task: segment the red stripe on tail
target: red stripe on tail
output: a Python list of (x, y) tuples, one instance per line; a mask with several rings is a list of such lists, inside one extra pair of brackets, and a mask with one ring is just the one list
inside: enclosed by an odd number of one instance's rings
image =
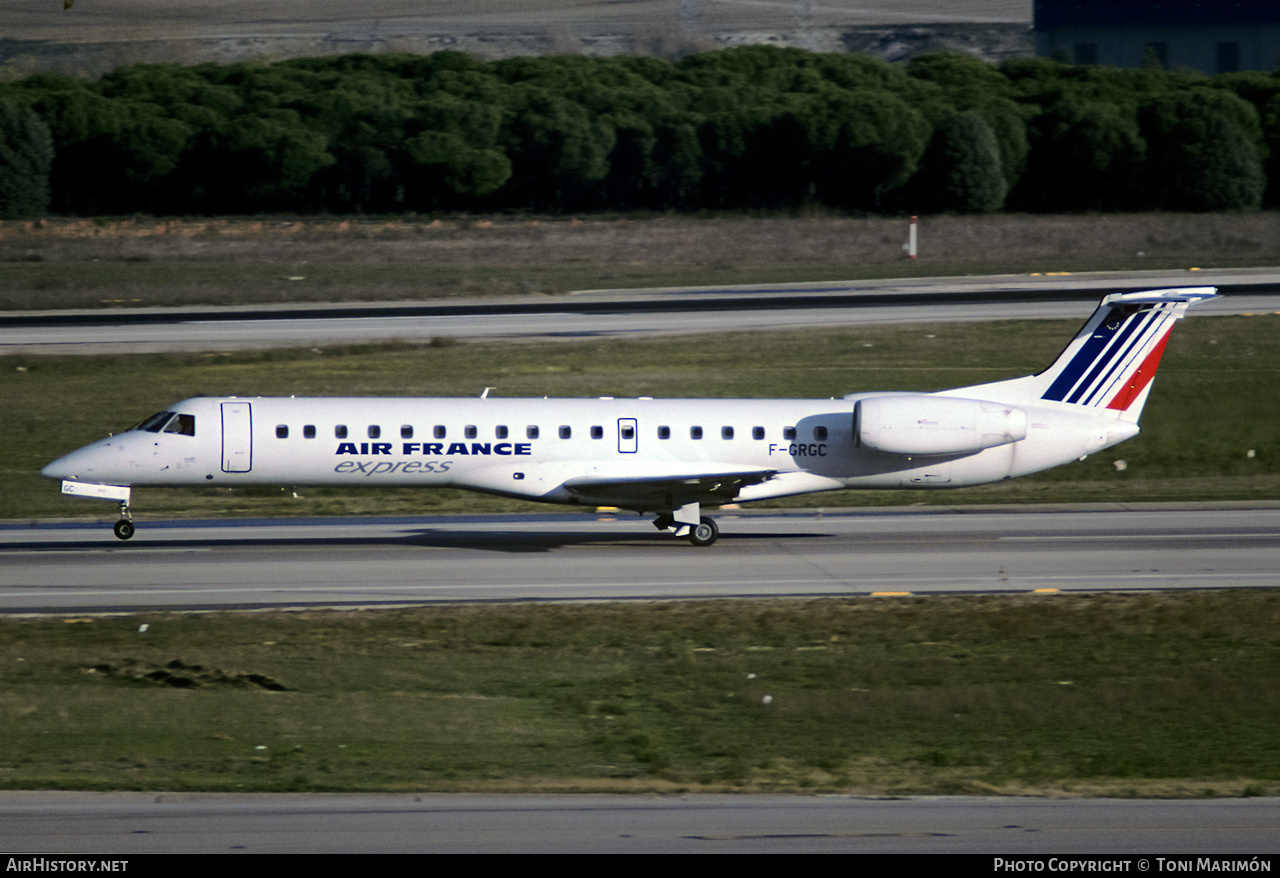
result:
[(1108, 404), (1105, 408), (1121, 411), (1125, 411), (1142, 392), (1153, 379), (1172, 330), (1172, 325), (1170, 328), (1151, 351), (1140, 366), (1133, 374), (1129, 381)]

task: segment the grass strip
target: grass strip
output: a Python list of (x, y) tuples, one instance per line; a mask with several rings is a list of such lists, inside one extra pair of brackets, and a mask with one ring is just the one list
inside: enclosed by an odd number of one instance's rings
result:
[(268, 791), (378, 790), (613, 791), (832, 791), (873, 794), (1007, 794), (1195, 797), (1280, 794), (1280, 749), (1274, 731), (1280, 716), (1280, 594), (1262, 589), (1189, 593), (686, 602), (622, 605), (459, 606), (377, 611), (237, 612), (0, 620), (0, 788)]
[(129, 218), (53, 218), (38, 223), (0, 222), (0, 310), (407, 300), (492, 296), (561, 295), (573, 290), (1069, 272), (1248, 267), (1280, 264), (1280, 213), (927, 216), (919, 224), (920, 259), (906, 260), (907, 217), (850, 217), (822, 210), (793, 214), (602, 214), (579, 218), (524, 215), (411, 217)]

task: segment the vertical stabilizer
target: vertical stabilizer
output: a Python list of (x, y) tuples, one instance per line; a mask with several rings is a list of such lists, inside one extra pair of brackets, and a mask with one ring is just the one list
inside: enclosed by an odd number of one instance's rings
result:
[(1120, 419), (1136, 422), (1145, 403), (1155, 373), (1174, 323), (1183, 316), (1190, 305), (1214, 297), (1217, 291), (1212, 287), (1200, 287), (1107, 295), (1077, 335), (1048, 370), (1035, 376), (1043, 389), (1040, 399), (1111, 411)]

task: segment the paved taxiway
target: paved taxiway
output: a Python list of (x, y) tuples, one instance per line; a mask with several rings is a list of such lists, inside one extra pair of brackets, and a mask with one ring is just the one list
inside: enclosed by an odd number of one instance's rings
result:
[[(1136, 856), (1123, 871), (1132, 873), (1164, 871), (1153, 856), (1275, 854), (1280, 798), (1179, 801), (986, 798), (891, 798), (690, 795), (684, 796), (304, 795), (0, 792), (0, 834), (7, 850), (105, 855), (175, 852), (318, 853), (356, 852), (619, 853), (935, 853), (1147, 855), (1145, 869)], [(1055, 871), (1086, 871), (1089, 867), (1060, 865)]]
[(1056, 318), (1084, 320), (1106, 292), (1166, 287), (1219, 285), (1223, 297), (1196, 307), (1196, 316), (1280, 311), (1280, 272), (1269, 270), (1226, 270), (1211, 272), (1135, 272), (1056, 276), (1012, 276), (628, 290), (584, 291), (567, 296), (348, 305), (311, 305), (28, 312), (0, 315), (0, 354), (104, 354), (207, 351), (400, 341), (422, 343), (441, 338), (481, 341), (565, 340), (811, 328), (894, 323)]
[(78, 612), (173, 608), (378, 605), (457, 601), (628, 600), (791, 596), (861, 596), (889, 593), (1024, 593), (1044, 591), (1251, 587), (1280, 586), (1280, 508), (1177, 509), (1130, 506), (1072, 511), (1035, 508), (931, 510), (916, 508), (790, 513), (720, 513), (720, 542), (701, 550), (653, 529), (645, 517), (589, 515), (520, 515), (481, 517), (155, 523), (142, 520), (134, 540), (121, 544), (106, 525), (0, 527), (0, 612)]

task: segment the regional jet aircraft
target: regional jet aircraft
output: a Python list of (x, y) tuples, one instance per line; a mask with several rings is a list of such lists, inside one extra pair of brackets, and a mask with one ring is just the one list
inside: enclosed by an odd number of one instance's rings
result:
[(128, 540), (134, 532), (129, 503), (133, 486), (198, 485), (334, 485), (452, 487), (550, 503), (617, 507), (655, 516), (654, 525), (703, 547), (716, 541), (719, 529), (704, 507), (843, 488), (947, 488), (995, 482), (1071, 462), (1133, 437), (1171, 328), (1189, 306), (1217, 294), (1212, 286), (1108, 295), (1051, 367), (1037, 375), (932, 393), (864, 392), (827, 400), (415, 398), (266, 398), (202, 397), (182, 401), (127, 430), (74, 451), (43, 467), (43, 476), (62, 480), (63, 494), (112, 500), (120, 504), (115, 536)]

